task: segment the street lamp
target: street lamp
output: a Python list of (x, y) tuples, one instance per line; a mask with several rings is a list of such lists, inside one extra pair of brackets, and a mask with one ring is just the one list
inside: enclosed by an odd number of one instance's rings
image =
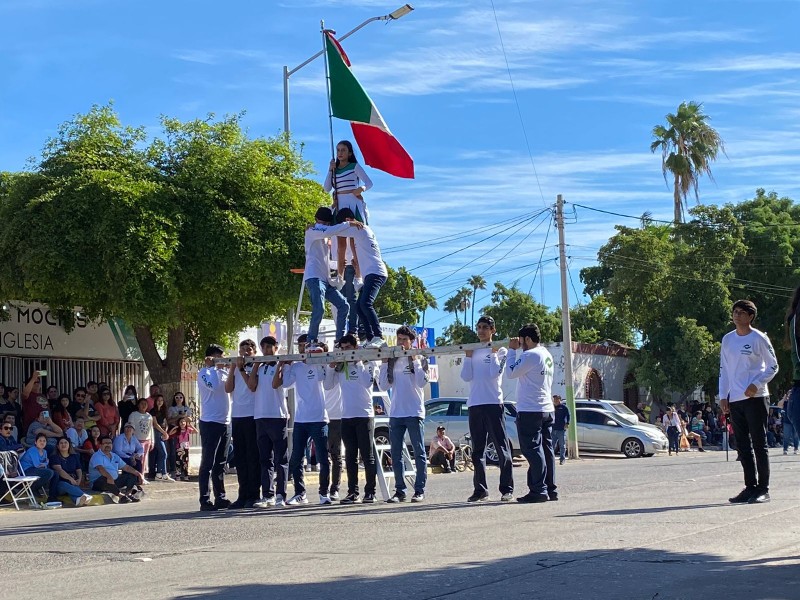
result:
[[(288, 135), (290, 130), (289, 117), (289, 77), (299, 70), (307, 65), (323, 54), (324, 50), (321, 50), (294, 68), (289, 70), (287, 66), (283, 67), (284, 116), (284, 133)], [(353, 29), (338, 38), (340, 42), (350, 36), (368, 24), (375, 21), (390, 21), (400, 19), (415, 9), (409, 4), (405, 4), (394, 11), (386, 15), (373, 17), (366, 20)]]

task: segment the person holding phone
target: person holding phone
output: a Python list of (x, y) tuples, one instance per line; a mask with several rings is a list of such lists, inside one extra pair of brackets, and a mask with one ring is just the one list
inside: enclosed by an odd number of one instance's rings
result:
[(26, 444), (32, 447), (40, 434), (45, 436), (47, 452), (50, 453), (55, 450), (57, 439), (63, 436), (63, 431), (51, 420), (49, 410), (44, 410), (38, 416), (36, 420), (32, 423), (28, 429), (26, 437)]
[(23, 411), (22, 428), (25, 431), (31, 424), (35, 422), (42, 411), (49, 410), (49, 405), (46, 397), (42, 394), (41, 383), (41, 379), (47, 372), (43, 370), (34, 370), (23, 388), (22, 397), (22, 407)]

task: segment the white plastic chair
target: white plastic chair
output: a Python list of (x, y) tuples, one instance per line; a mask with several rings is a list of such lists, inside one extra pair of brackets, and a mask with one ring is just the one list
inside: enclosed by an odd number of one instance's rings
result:
[(16, 452), (10, 451), (4, 451), (0, 453), (0, 479), (5, 485), (6, 489), (0, 488), (0, 497), (9, 494), (17, 510), (20, 510), (19, 506), (19, 502), (28, 501), (33, 508), (39, 506), (32, 492), (32, 486), (39, 478), (35, 476), (26, 476), (19, 462), (19, 457)]

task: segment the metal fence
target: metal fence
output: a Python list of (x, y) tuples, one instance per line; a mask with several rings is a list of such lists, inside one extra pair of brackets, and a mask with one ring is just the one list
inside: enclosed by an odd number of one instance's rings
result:
[(71, 395), (76, 387), (85, 386), (88, 381), (102, 382), (107, 384), (112, 391), (115, 399), (119, 399), (127, 385), (135, 385), (140, 395), (146, 395), (144, 374), (145, 370), (144, 363), (135, 361), (52, 358), (39, 358), (0, 356), (0, 380), (7, 386), (13, 386), (22, 389), (34, 370), (47, 370), (47, 376), (42, 379), (42, 392), (50, 385), (56, 386), (60, 392)]

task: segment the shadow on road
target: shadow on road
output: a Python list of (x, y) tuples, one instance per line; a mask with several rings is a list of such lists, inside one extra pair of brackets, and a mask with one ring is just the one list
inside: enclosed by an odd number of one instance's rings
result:
[[(397, 575), (375, 574), (310, 583), (264, 584), (237, 584), (210, 587), (196, 586), (178, 587), (173, 597), (180, 599), (221, 598), (231, 599), (268, 598), (332, 599), (391, 598), (482, 600), (489, 598), (544, 600), (614, 599), (661, 600), (724, 598), (728, 600), (760, 599), (795, 600), (800, 596), (800, 571), (796, 557), (763, 560), (727, 561), (715, 555), (644, 549), (607, 550), (599, 549), (568, 553), (534, 553), (507, 559), (466, 563), (449, 569), (427, 569), (421, 564), (419, 569)], [(424, 553), (420, 551), (420, 564), (425, 562)], [(348, 560), (341, 555), (336, 555), (336, 560)]]

